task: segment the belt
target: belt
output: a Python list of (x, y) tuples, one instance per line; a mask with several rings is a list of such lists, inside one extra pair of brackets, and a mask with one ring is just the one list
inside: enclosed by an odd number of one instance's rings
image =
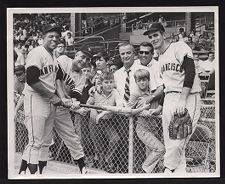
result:
[(169, 92), (165, 92), (165, 96), (166, 95), (170, 93), (182, 93), (178, 91), (167, 91)]
[[(182, 93), (178, 91), (167, 91), (169, 92), (165, 92), (165, 96), (166, 95), (170, 93)], [(190, 93), (190, 95), (197, 94), (201, 92), (192, 92), (194, 93)]]

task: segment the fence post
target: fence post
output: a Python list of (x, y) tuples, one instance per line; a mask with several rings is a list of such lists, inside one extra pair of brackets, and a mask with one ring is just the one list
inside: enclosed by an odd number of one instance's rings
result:
[(133, 173), (133, 118), (132, 115), (129, 119), (129, 148), (128, 155), (129, 153), (128, 158), (128, 173)]

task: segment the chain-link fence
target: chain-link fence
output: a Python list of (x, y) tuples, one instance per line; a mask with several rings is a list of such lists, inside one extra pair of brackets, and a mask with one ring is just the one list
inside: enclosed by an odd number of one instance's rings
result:
[[(154, 116), (146, 118), (142, 117), (127, 116), (119, 114), (114, 114), (108, 119), (101, 119), (98, 124), (89, 121), (89, 113), (85, 116), (75, 113), (71, 114), (71, 116), (75, 127), (76, 133), (80, 135), (85, 154), (85, 160), (88, 167), (100, 169), (112, 173), (145, 173), (143, 166), (148, 160), (146, 159), (151, 151), (140, 137), (140, 126), (139, 128), (140, 118), (144, 118), (145, 124), (145, 129), (150, 132), (156, 142), (156, 146), (163, 145), (162, 126), (161, 116)], [(198, 125), (189, 142), (186, 148), (187, 168), (187, 172), (215, 172), (216, 168), (215, 137), (215, 103), (211, 103), (203, 101), (201, 111), (201, 117), (198, 123)], [(51, 159), (67, 163), (74, 163), (69, 151), (62, 140), (54, 130), (53, 144), (50, 147), (50, 157)], [(22, 152), (28, 142), (27, 131), (24, 122), (24, 110), (20, 108), (15, 119), (16, 124), (15, 135), (15, 142), (16, 152)], [(164, 171), (163, 160), (163, 150), (158, 150), (157, 160), (154, 161), (154, 168), (150, 171), (153, 173), (160, 173)]]

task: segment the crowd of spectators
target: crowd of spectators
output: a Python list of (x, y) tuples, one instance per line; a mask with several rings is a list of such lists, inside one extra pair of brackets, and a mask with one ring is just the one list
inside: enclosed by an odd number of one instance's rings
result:
[[(18, 57), (17, 62), (16, 60), (15, 65), (24, 65), (27, 54), (34, 48), (40, 45), (42, 45), (43, 41), (42, 36), (42, 30), (45, 25), (48, 24), (54, 25), (60, 27), (62, 30), (62, 38), (65, 42), (68, 50), (73, 50), (75, 42), (74, 38), (75, 34), (70, 29), (70, 23), (69, 14), (22, 14), (19, 15), (15, 14), (13, 20), (13, 31), (14, 49)], [(81, 35), (84, 36), (91, 34), (102, 29), (116, 25), (120, 24), (120, 18), (117, 16), (110, 16), (106, 17), (100, 16), (95, 16), (91, 17), (86, 20), (82, 20), (82, 31)]]
[(19, 15), (15, 14), (13, 18), (13, 33), (14, 49), (16, 53), (18, 56), (17, 60), (15, 61), (15, 65), (23, 65), (25, 64), (25, 60), (27, 55), (31, 50), (39, 45), (42, 45), (43, 41), (42, 34), (42, 30), (45, 25), (50, 24), (58, 26), (62, 28), (62, 34), (68, 30), (69, 28), (69, 23), (68, 14), (60, 14), (60, 16), (57, 14), (25, 14), (23, 15), (19, 14)]
[[(171, 40), (175, 42), (178, 41), (184, 41), (195, 51), (209, 51), (213, 52), (214, 50), (214, 41), (215, 43), (214, 33), (212, 30), (198, 31), (197, 29), (193, 29), (190, 33), (191, 34), (187, 34), (185, 30), (182, 26), (178, 26), (178, 32), (175, 32), (170, 35), (168, 39), (173, 39)], [(155, 22), (159, 22), (165, 27), (167, 26), (167, 22), (165, 18), (161, 15), (160, 14), (158, 19), (154, 19), (150, 18), (147, 22), (143, 22), (142, 20), (138, 20), (133, 23), (132, 24), (131, 26), (132, 30), (143, 29), (148, 29), (148, 28), (151, 24)]]

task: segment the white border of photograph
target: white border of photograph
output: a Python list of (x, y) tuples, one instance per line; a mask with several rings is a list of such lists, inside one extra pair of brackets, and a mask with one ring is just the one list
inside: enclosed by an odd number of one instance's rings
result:
[[(183, 178), (216, 177), (220, 177), (220, 159), (219, 150), (220, 146), (219, 139), (219, 62), (219, 57), (218, 40), (219, 36), (218, 25), (219, 20), (218, 13), (218, 6), (189, 6), (187, 7), (115, 7), (107, 7), (103, 8), (99, 7), (95, 8), (88, 7), (90, 8), (8, 8), (7, 11), (7, 74), (8, 114), (8, 178), (11, 179), (55, 179), (59, 178), (70, 179), (80, 179), (87, 178), (85, 179), (98, 178), (163, 178)], [(13, 14), (32, 13), (122, 13), (125, 12), (129, 13), (136, 12), (200, 12), (214, 12), (215, 34), (215, 59), (216, 63), (215, 74), (215, 101), (216, 139), (216, 173), (188, 173), (182, 176), (177, 174), (167, 175), (162, 173), (156, 174), (148, 174), (150, 173), (142, 174), (98, 174), (94, 175), (90, 174), (85, 175), (77, 174), (37, 175), (31, 175), (27, 176), (17, 175), (14, 168), (15, 146), (15, 140), (14, 134), (15, 130), (14, 115), (14, 83), (13, 72), (14, 74), (13, 65)]]

